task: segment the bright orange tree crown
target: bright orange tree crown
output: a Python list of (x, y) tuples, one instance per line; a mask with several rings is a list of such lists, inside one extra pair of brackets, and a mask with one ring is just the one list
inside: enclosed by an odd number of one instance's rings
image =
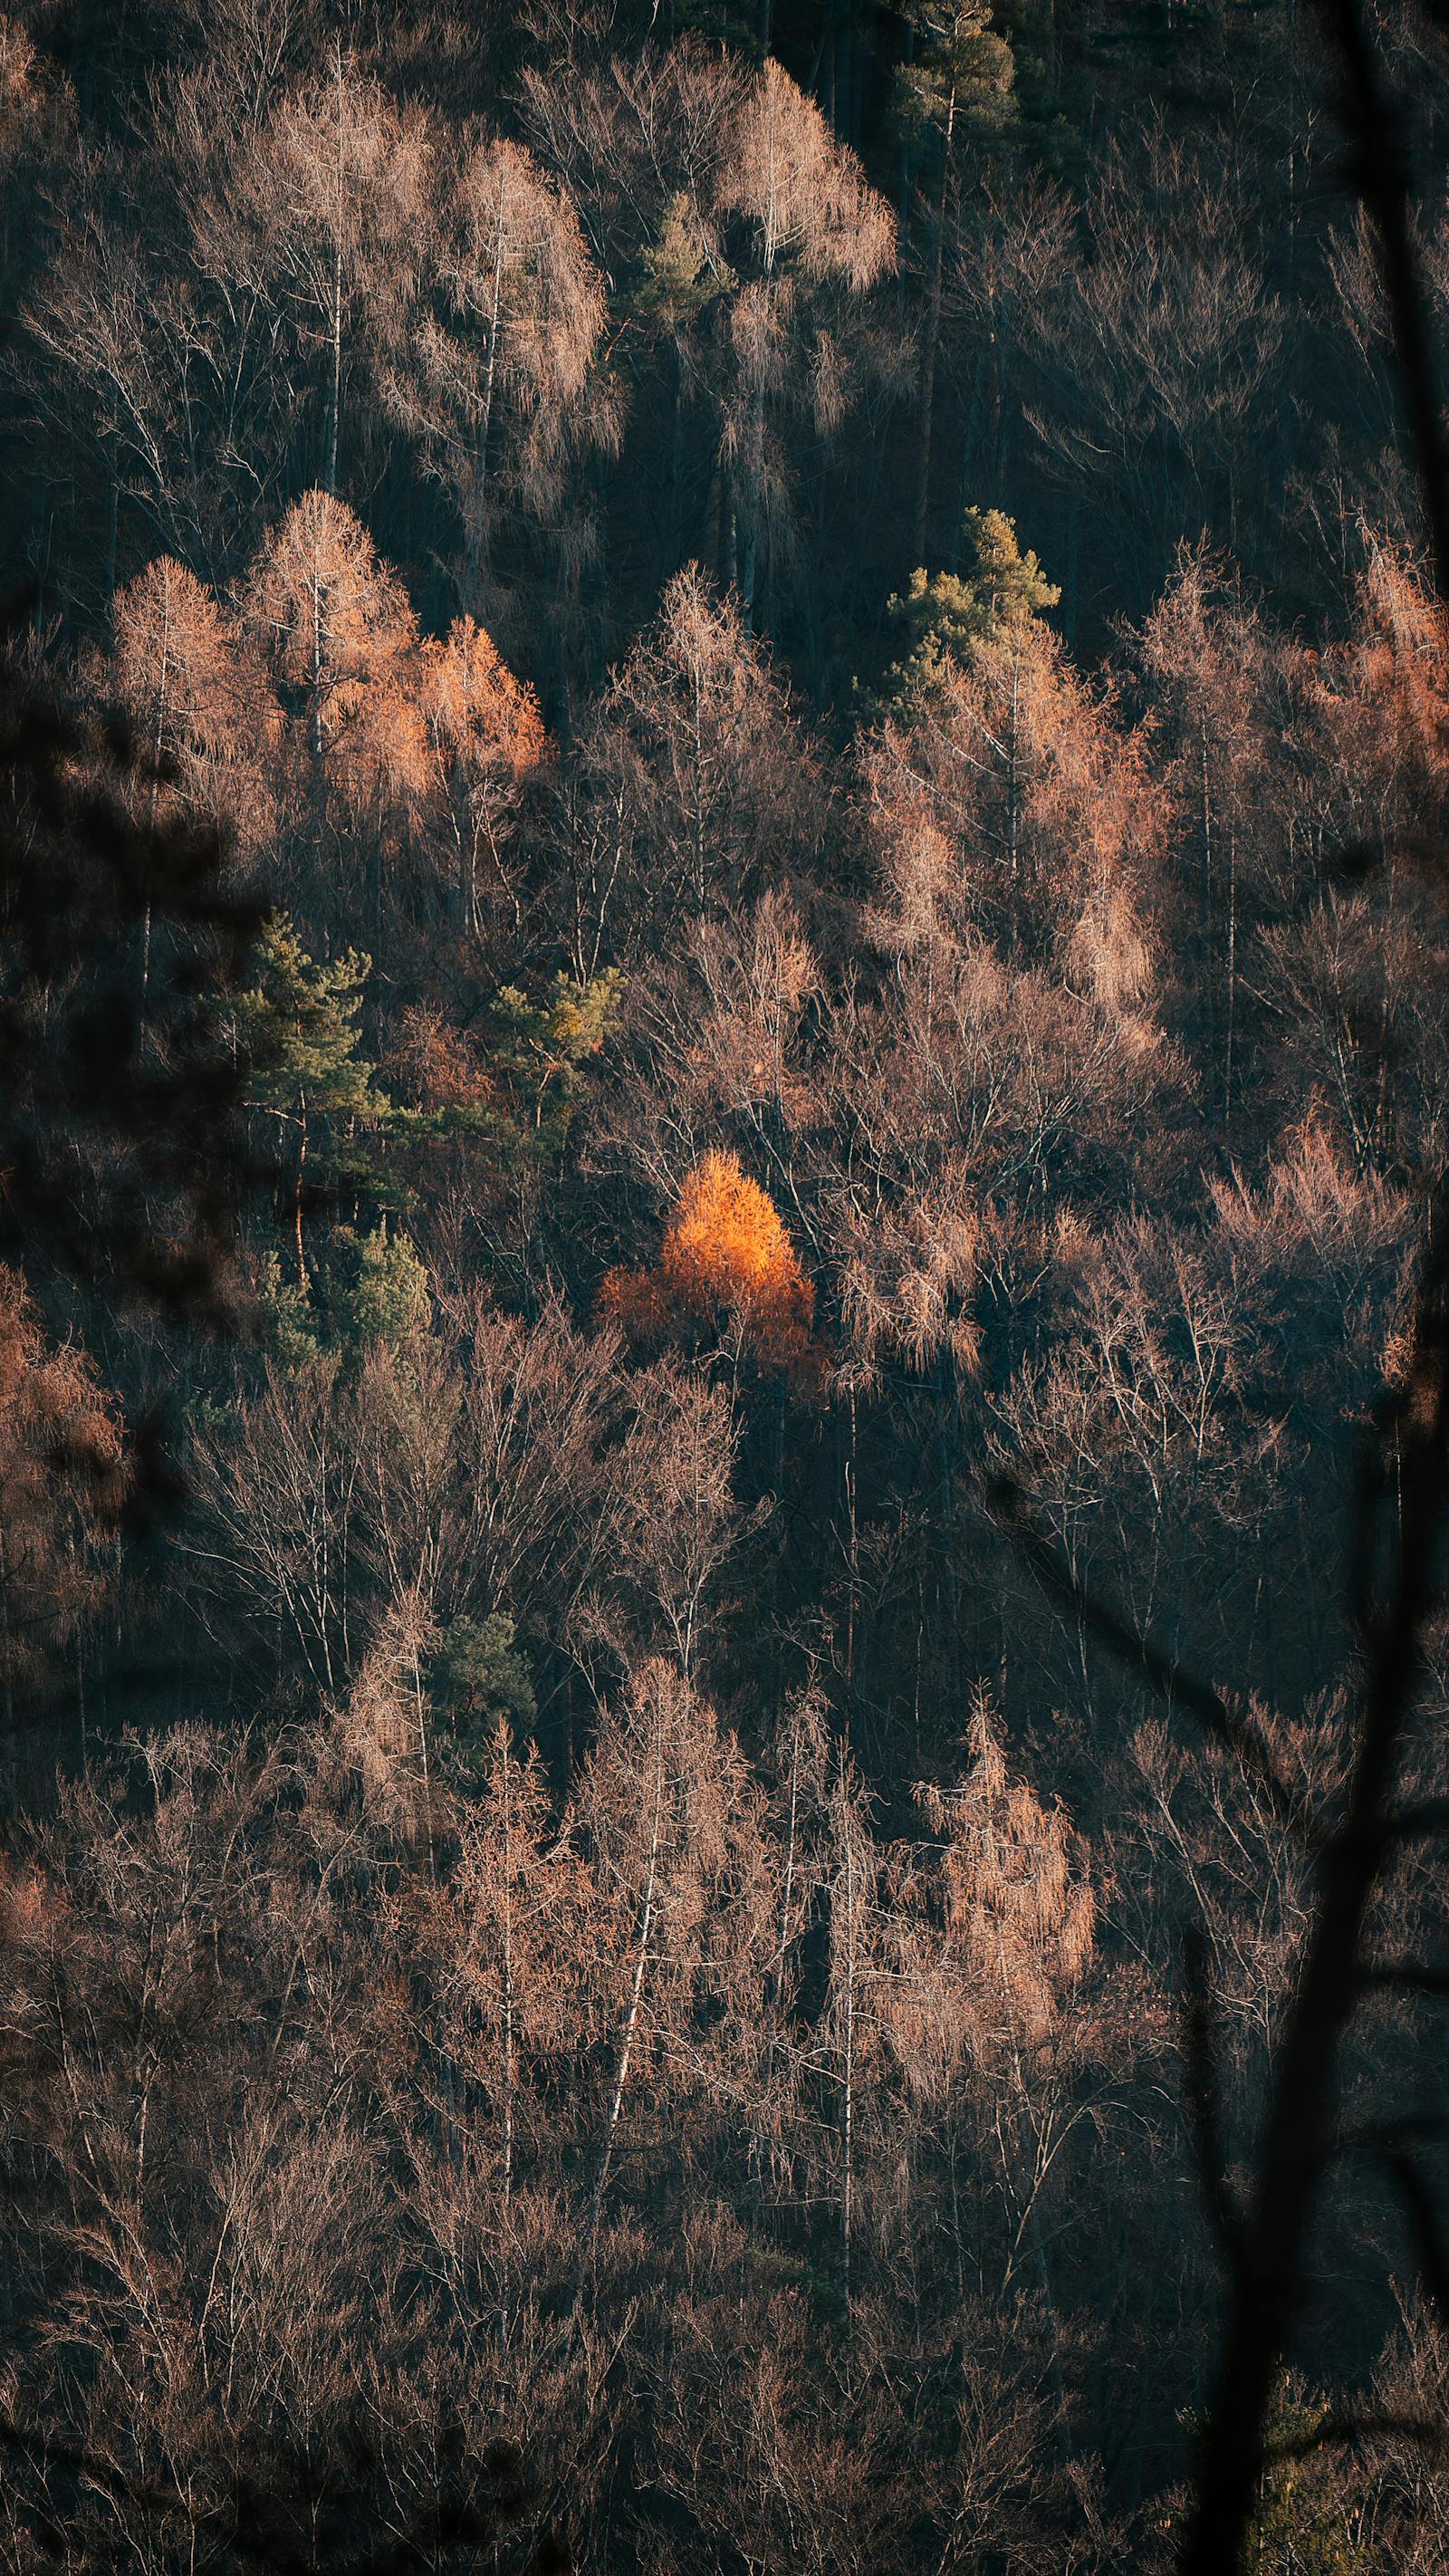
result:
[(734, 1153), (716, 1149), (707, 1154), (683, 1185), (677, 1210), (665, 1234), (657, 1266), (646, 1271), (611, 1270), (601, 1289), (601, 1306), (639, 1338), (663, 1338), (682, 1324), (703, 1321), (720, 1312), (739, 1320), (757, 1358), (769, 1366), (792, 1369), (807, 1365), (815, 1298), (770, 1196), (746, 1174)]

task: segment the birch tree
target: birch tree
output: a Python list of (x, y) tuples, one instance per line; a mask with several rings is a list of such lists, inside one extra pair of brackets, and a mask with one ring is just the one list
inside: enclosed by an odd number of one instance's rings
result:
[(719, 451), (722, 480), (722, 571), (738, 589), (745, 624), (753, 623), (760, 592), (782, 573), (796, 545), (796, 507), (783, 424), (792, 412), (806, 417), (820, 436), (828, 436), (849, 404), (849, 308), (888, 273), (896, 252), (895, 224), (889, 209), (867, 181), (857, 156), (833, 136), (819, 108), (771, 58), (751, 82), (736, 113), (718, 181), (717, 215), (743, 235), (736, 261), (741, 281), (728, 306), (729, 385), (724, 397)]
[(325, 70), (283, 98), (238, 177), (265, 248), (273, 299), (288, 313), (312, 377), (315, 429), (313, 476), (327, 496), (338, 495), (341, 464), (347, 457), (348, 408), (358, 374), (385, 367), (412, 297), (420, 248), (426, 238), (428, 148), (422, 119), (398, 105), (344, 53), (339, 37)]
[(588, 253), (573, 206), (523, 146), (475, 126), (465, 134), (442, 183), (428, 256), (428, 289), (387, 383), (389, 405), (415, 436), (427, 465), (449, 489), (464, 531), (463, 606), (478, 611), (498, 533), (511, 517), (546, 525), (560, 513), (570, 459), (608, 431), (608, 406), (595, 378), (606, 313), (603, 281)]

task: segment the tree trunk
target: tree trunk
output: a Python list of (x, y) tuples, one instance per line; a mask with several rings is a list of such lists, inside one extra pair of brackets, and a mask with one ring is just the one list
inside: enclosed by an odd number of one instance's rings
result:
[(339, 442), (343, 297), (343, 202), (345, 183), (343, 128), (343, 77), (340, 39), (335, 48), (335, 70), (337, 98), (336, 200), (334, 214), (331, 339), (331, 389), (325, 488), (330, 496), (336, 495)]
[(934, 399), (942, 310), (944, 243), (953, 146), (956, 94), (953, 82), (948, 103), (942, 150), (942, 169), (934, 219), (929, 278), (926, 331), (922, 357), (916, 503), (914, 529), (914, 558), (916, 565), (925, 568), (929, 508)]
[(658, 1745), (650, 1855), (638, 1920), (636, 1955), (630, 1993), (591, 2202), (587, 2242), (591, 2251), (596, 2241), (613, 2150), (632, 2059), (643, 1992), (649, 1967), (656, 1908), (657, 1879), (662, 1839), (664, 1770), (664, 1747), (662, 1730)]
[(847, 1517), (847, 1618), (845, 1668), (847, 1737), (853, 1734), (859, 1590), (859, 1559), (857, 1469), (857, 1396), (852, 1384), (847, 1401), (848, 1428), (843, 1472)]
[(959, 1705), (961, 1694), (961, 1674), (955, 1494), (948, 1415), (954, 1377), (949, 1347), (943, 1347), (938, 1359), (935, 1383), (938, 1495), (941, 1524), (942, 1571), (942, 1595), (945, 1614), (947, 1657), (947, 1686), (953, 1708)]
[(469, 566), (474, 608), (478, 605), (482, 574), (487, 560), (486, 525), (486, 497), (501, 304), (501, 283), (504, 247), (503, 187), (500, 183), (488, 333), (475, 453), (476, 486), (469, 540)]
[(1237, 872), (1236, 831), (1230, 827), (1228, 839), (1228, 896), (1227, 949), (1225, 979), (1224, 1120), (1226, 1132), (1231, 1135), (1234, 1062), (1237, 923)]
[(854, 2059), (856, 1956), (856, 1929), (853, 1846), (847, 1822), (845, 1862), (847, 1947), (844, 2005), (842, 2121), (841, 2286), (847, 2309), (850, 2300), (854, 2185), (855, 2064)]
[(308, 1145), (305, 1102), (304, 1098), (302, 1104), (293, 1204), (294, 1238), (298, 1283), (305, 1294), (309, 1282), (305, 1261), (303, 1239), (304, 1176)]
[(505, 2227), (510, 2223), (514, 2156), (516, 2055), (513, 1959), (513, 1882), (512, 1865), (511, 1748), (505, 1733), (503, 1746), (505, 1821), (502, 1968), (504, 2032), (503, 2065), (503, 2156), (502, 2197)]

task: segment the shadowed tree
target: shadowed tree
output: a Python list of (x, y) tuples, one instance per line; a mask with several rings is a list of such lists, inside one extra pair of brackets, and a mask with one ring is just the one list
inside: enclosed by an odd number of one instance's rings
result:
[(224, 818), (240, 847), (251, 855), (268, 839), (273, 807), (267, 757), (275, 753), (281, 720), (259, 660), (236, 622), (186, 567), (163, 555), (118, 593), (112, 612), (113, 643), (109, 659), (95, 670), (95, 684), (130, 717), (148, 762), (145, 786), (148, 820), (154, 821), (168, 772), (192, 809)]
[(741, 280), (727, 307), (731, 381), (724, 402), (720, 447), (723, 488), (722, 570), (737, 587), (746, 624), (754, 618), (758, 595), (778, 576), (795, 545), (788, 449), (780, 430), (791, 408), (812, 414), (818, 433), (829, 434), (846, 404), (846, 336), (833, 327), (832, 299), (860, 298), (886, 274), (895, 258), (895, 225), (889, 209), (867, 182), (857, 156), (833, 136), (819, 108), (772, 58), (752, 80), (736, 112), (717, 181), (719, 215), (742, 237), (732, 260)]
[(739, 606), (691, 564), (667, 584), (656, 619), (614, 674), (579, 741), (569, 803), (572, 915), (566, 931), (581, 980), (608, 954), (629, 959), (684, 907), (699, 921), (725, 914), (739, 901), (811, 860), (824, 824), (825, 800), (819, 764), (792, 711), (785, 687), (762, 648), (746, 635)]
[(489, 638), (470, 618), (454, 619), (445, 640), (427, 639), (422, 650), (421, 701), (428, 729), (436, 791), (445, 821), (441, 835), (455, 856), (455, 909), (469, 935), (481, 938), (485, 911), (502, 910), (506, 931), (521, 929), (522, 899), (509, 841), (524, 791), (544, 767), (551, 751), (533, 691), (513, 678)]
[[(385, 850), (399, 814), (406, 815), (431, 784), (430, 745), (420, 698), (422, 671), (416, 618), (402, 583), (377, 558), (372, 541), (346, 504), (319, 490), (298, 500), (264, 542), (250, 571), (244, 597), (244, 614), (289, 714), (287, 752), (295, 803), (292, 832), (325, 887), (364, 908), (375, 935), (382, 913)], [(368, 855), (363, 887), (337, 883), (341, 871), (355, 872), (358, 841)]]
[(51, 1346), (33, 1300), (16, 1272), (0, 1264), (0, 1702), (5, 1720), (0, 1755), (4, 1807), (11, 1805), (22, 1711), (33, 1718), (50, 1707), (61, 1649), (71, 1648), (79, 1671), (86, 1628), (115, 1586), (115, 1528), (131, 1474), (117, 1401), (103, 1389), (93, 1363), (77, 1346)]
[(428, 263), (428, 283), (405, 348), (387, 378), (388, 404), (417, 440), (425, 462), (449, 487), (464, 531), (465, 553), (458, 584), (470, 613), (484, 605), (497, 532), (512, 520), (549, 526), (559, 517), (572, 456), (610, 435), (608, 397), (594, 370), (607, 313), (602, 280), (589, 256), (573, 208), (521, 144), (475, 129), (463, 137), (442, 181)]

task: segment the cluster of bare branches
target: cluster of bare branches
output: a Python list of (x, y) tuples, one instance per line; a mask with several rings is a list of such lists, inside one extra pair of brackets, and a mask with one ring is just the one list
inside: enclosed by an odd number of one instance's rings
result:
[[(34, 592), (0, 695), (0, 1658), (7, 1820), (1, 1896), (4, 2560), (185, 2570), (716, 2569), (1434, 2569), (1448, 2544), (1449, 2263), (1442, 2084), (1446, 1464), (1449, 1460), (1449, 505), (1443, 484), (1441, 215), (1415, 183), (1444, 111), (1436, 30), (1331, 1), (1358, 223), (1316, 178), (1328, 92), (1317, 38), (1265, 11), (1238, 68), (1214, 11), (1116, 40), (1053, 18), (1041, 50), (966, 2), (701, 31), (692, 9), (492, 12), (490, 62), (423, 9), (374, 28), (292, 0), (187, 1), (126, 34), (0, 24), (0, 293), (14, 318), (0, 426), (31, 479)], [(1319, 335), (1343, 360), (1319, 419), (1294, 375)], [(1156, 46), (1203, 88), (1190, 115), (1156, 112)], [(1346, 1590), (1325, 1536), (1349, 1495)]]

